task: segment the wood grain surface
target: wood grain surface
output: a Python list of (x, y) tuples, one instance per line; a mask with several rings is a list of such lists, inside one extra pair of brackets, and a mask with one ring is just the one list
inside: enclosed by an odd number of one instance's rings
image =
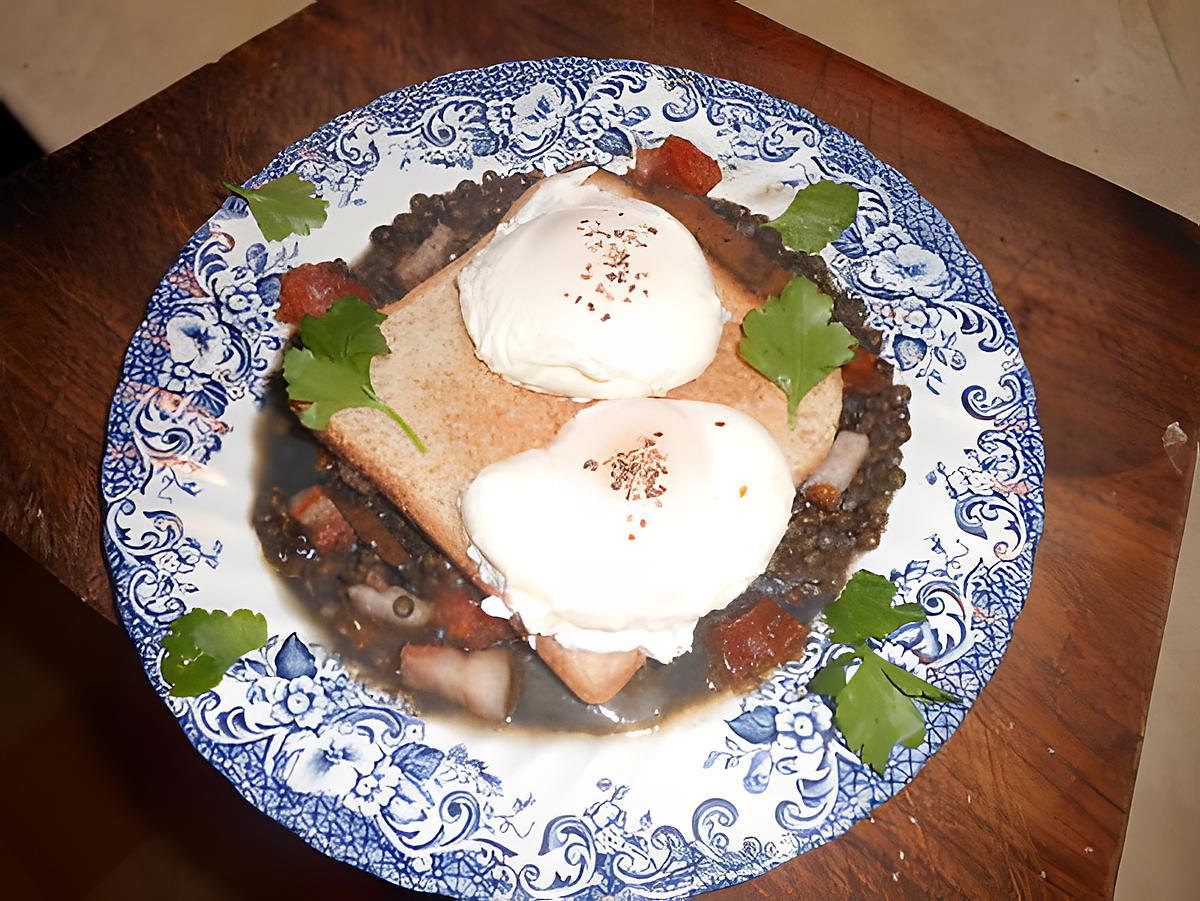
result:
[(111, 593), (100, 551), (99, 474), (108, 406), (125, 349), (151, 293), (189, 235), (220, 204), (222, 179), (243, 180), (280, 150), (339, 113), (389, 90), (449, 71), (507, 60), (569, 54), (628, 57), (692, 68), (751, 84), (802, 105), (863, 141), (874, 154), (899, 169), (946, 215), (987, 269), (1016, 327), (1038, 391), (1047, 458), (1047, 524), (1029, 600), (1002, 665), (952, 741), (930, 761), (913, 785), (842, 837), (722, 897), (1107, 897), (1114, 884), (1187, 501), (1189, 474), (1175, 472), (1161, 447), (1163, 429), (1176, 419), (1191, 437), (1200, 429), (1200, 254), (1195, 227), (1144, 200), (1051, 158), (732, 3), (691, 0), (497, 3), (344, 0), (312, 6), (72, 145), (6, 179), (2, 189), (0, 344), (0, 529), (96, 611), (113, 618)]

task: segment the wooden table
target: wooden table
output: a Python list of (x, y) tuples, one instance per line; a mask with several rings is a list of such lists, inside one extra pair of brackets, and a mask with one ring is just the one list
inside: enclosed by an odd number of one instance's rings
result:
[(629, 57), (696, 69), (754, 85), (805, 106), (899, 169), (944, 213), (986, 267), (1017, 329), (1038, 390), (1047, 457), (1047, 522), (1031, 593), (1005, 661), (956, 736), (907, 790), (849, 833), (726, 896), (851, 897), (880, 894), (926, 897), (1103, 896), (1113, 890), (1188, 497), (1189, 475), (1173, 469), (1161, 444), (1164, 428), (1176, 419), (1191, 437), (1200, 429), (1200, 257), (1195, 227), (1143, 199), (1045, 155), (733, 3), (684, 0), (508, 3), (483, 16), (466, 0), (402, 4), (380, 0), (346, 0), (312, 6), (70, 146), (4, 181), (0, 322), (0, 529), (102, 616), (115, 617), (100, 546), (98, 474), (108, 405), (125, 349), (153, 289), (187, 238), (220, 202), (220, 181), (256, 172), (280, 149), (334, 116), (392, 89), (449, 71), (516, 59), (568, 54)]

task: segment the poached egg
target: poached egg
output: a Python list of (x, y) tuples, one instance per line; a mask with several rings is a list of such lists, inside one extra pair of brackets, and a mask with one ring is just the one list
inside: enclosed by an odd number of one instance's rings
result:
[(484, 610), (498, 616), (518, 615), (529, 635), (552, 635), (565, 647), (600, 652), (640, 650), (664, 663), (689, 650), (698, 618), (733, 601), (765, 569), (788, 524), (794, 493), (788, 462), (770, 434), (756, 420), (732, 408), (709, 402), (643, 398), (603, 401), (582, 410), (560, 430), (550, 446), (528, 450), (484, 468), (465, 491), (460, 505), (473, 556), (497, 595), (484, 601)]
[(528, 389), (580, 399), (623, 398), (660, 395), (697, 377), (713, 361), (726, 317), (703, 251), (690, 231), (662, 208), (585, 183), (596, 167), (585, 167), (544, 179), (512, 218), (498, 226), (493, 237), (457, 275), (462, 317), (479, 359), (508, 381)]

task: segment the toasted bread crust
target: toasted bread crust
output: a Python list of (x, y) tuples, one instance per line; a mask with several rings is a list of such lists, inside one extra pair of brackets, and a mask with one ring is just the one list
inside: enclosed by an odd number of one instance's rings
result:
[(538, 636), (536, 640), (536, 652), (543, 661), (578, 698), (588, 704), (603, 704), (612, 699), (629, 681), (645, 662), (645, 655), (639, 650), (605, 653), (591, 652), (565, 648), (554, 638), (547, 636)]

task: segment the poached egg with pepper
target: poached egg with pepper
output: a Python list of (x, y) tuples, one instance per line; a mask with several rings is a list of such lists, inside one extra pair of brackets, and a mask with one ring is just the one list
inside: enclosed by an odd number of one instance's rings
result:
[(697, 377), (713, 361), (726, 318), (705, 255), (689, 229), (660, 207), (586, 183), (596, 167), (585, 167), (544, 179), (512, 218), (498, 226), (493, 237), (457, 275), (462, 318), (480, 360), (508, 381), (529, 389), (583, 400), (658, 396)]
[(496, 616), (518, 615), (529, 635), (552, 635), (565, 647), (598, 652), (641, 650), (664, 664), (691, 648), (697, 619), (733, 600), (764, 570), (788, 525), (794, 494), (789, 465), (774, 439), (756, 420), (732, 408), (702, 401), (641, 398), (603, 401), (576, 413), (547, 447), (528, 450), (484, 468), (462, 495), (463, 521), (482, 575), (493, 585), (497, 595), (484, 601), (484, 610)]

